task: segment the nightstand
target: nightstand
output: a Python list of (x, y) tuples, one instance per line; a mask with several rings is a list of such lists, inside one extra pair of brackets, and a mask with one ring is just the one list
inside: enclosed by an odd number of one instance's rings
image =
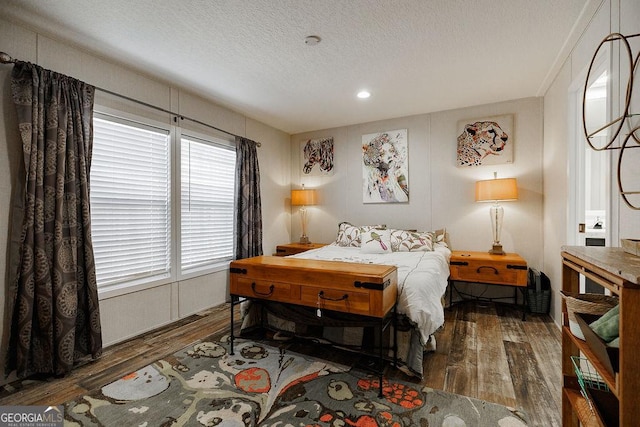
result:
[(292, 243), (280, 245), (277, 246), (275, 256), (285, 256), (292, 255), (304, 252), (312, 249), (316, 249), (327, 245), (324, 243), (311, 243), (307, 244), (292, 242)]
[[(450, 289), (450, 304), (452, 299), (455, 281), (514, 287), (514, 300), (517, 306), (518, 298), (518, 289), (523, 295), (523, 319), (524, 321), (528, 305), (526, 289), (527, 285), (528, 269), (526, 261), (516, 253), (508, 253), (504, 255), (494, 255), (487, 252), (463, 251), (452, 251), (450, 262), (450, 275), (449, 279)], [(500, 298), (491, 298), (491, 300)]]

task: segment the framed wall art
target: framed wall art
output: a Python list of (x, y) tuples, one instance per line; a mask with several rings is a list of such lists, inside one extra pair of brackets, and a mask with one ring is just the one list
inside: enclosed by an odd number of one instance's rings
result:
[(514, 114), (503, 115), (459, 121), (457, 128), (457, 166), (461, 167), (504, 164), (513, 162), (514, 137), (513, 139)]
[(396, 203), (409, 202), (408, 168), (407, 129), (401, 129), (364, 135), (362, 136), (363, 174), (363, 203)]
[(300, 145), (302, 172), (303, 176), (325, 176), (334, 174), (334, 144), (333, 137), (325, 137), (327, 138), (312, 139), (301, 141)]

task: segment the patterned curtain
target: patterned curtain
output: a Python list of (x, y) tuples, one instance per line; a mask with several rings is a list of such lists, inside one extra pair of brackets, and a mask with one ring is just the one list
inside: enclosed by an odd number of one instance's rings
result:
[(17, 62), (12, 71), (12, 90), (23, 148), (25, 180), (16, 187), (24, 189), (22, 207), (17, 207), (15, 218), (22, 218), (17, 271), (12, 272), (12, 294), (14, 302), (9, 347), (6, 360), (7, 373), (14, 370), (22, 377), (34, 374), (62, 375), (70, 371), (78, 360), (88, 355), (98, 357), (102, 350), (101, 330), (94, 260), (90, 230), (89, 177), (93, 132), (92, 124), (94, 87), (29, 63)]
[(236, 137), (236, 162), (237, 174), (236, 178), (237, 192), (236, 235), (236, 259), (240, 259), (262, 255), (262, 226), (260, 184), (260, 176), (257, 153), (257, 143), (246, 138)]

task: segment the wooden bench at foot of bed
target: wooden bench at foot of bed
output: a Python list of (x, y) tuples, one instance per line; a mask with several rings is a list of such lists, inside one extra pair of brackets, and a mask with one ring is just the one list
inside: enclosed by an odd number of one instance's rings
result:
[[(279, 302), (316, 308), (320, 318), (323, 310), (336, 311), (366, 317), (380, 324), (380, 342), (382, 342), (382, 331), (395, 319), (395, 315), (389, 316), (396, 305), (397, 293), (397, 267), (388, 265), (365, 264), (268, 256), (259, 256), (230, 262), (231, 322), (231, 351), (233, 355), (233, 323), (234, 305), (238, 303), (241, 297)], [(380, 346), (380, 394), (382, 396), (382, 371), (383, 367), (382, 346)], [(394, 355), (396, 351), (396, 342), (394, 338)]]

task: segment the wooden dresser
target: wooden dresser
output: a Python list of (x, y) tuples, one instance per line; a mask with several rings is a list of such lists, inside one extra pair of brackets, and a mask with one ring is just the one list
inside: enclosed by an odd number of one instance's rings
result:
[[(564, 426), (605, 426), (640, 426), (640, 358), (638, 354), (640, 347), (640, 257), (626, 253), (620, 248), (564, 246), (562, 250), (562, 291), (578, 294), (581, 276), (590, 279), (619, 298), (619, 331), (620, 337), (618, 363), (618, 372), (611, 373), (602, 359), (602, 352), (595, 351), (588, 343), (574, 336), (570, 330), (566, 304), (563, 303), (562, 330), (562, 364), (563, 378), (562, 411)], [(609, 389), (609, 410), (604, 412), (595, 404), (591, 407), (582, 394), (571, 356), (580, 356), (587, 359)]]

